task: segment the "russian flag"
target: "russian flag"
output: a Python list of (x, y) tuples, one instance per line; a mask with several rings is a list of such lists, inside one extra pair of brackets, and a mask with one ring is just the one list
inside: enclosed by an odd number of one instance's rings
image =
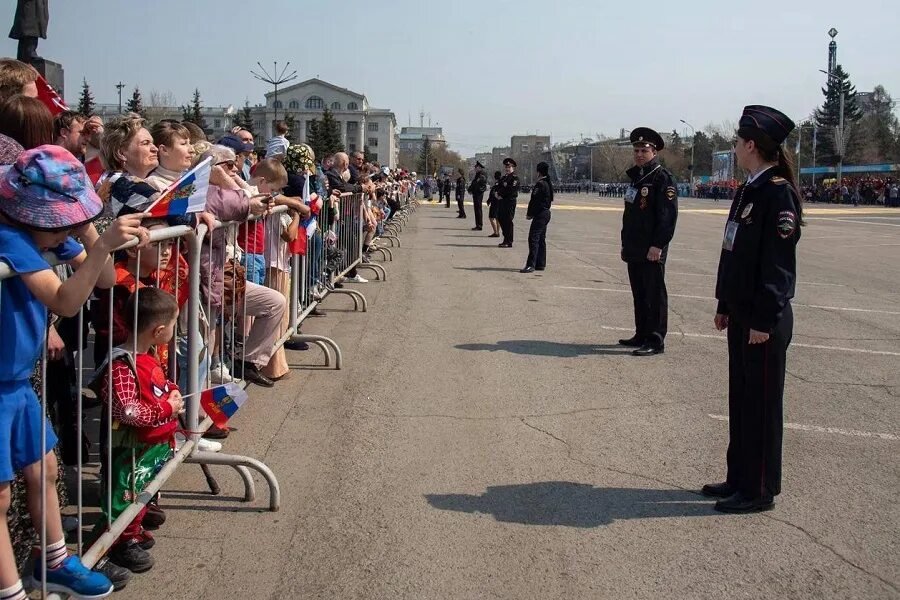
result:
[(187, 173), (163, 192), (156, 201), (145, 211), (154, 217), (181, 216), (191, 213), (201, 212), (205, 209), (211, 169), (212, 157), (209, 157)]
[(234, 415), (247, 399), (248, 395), (245, 390), (235, 383), (231, 382), (226, 384), (205, 390), (201, 394), (200, 402), (203, 409), (218, 427), (225, 427), (229, 419)]
[(38, 94), (37, 98), (48, 108), (53, 116), (57, 115), (69, 109), (66, 104), (56, 91), (46, 80), (43, 76), (39, 74), (36, 83), (37, 90)]

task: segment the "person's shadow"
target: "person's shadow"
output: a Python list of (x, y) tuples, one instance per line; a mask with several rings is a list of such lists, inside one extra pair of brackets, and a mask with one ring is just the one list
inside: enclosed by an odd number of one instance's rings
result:
[(629, 354), (633, 350), (617, 344), (585, 344), (565, 343), (542, 340), (508, 340), (499, 341), (494, 344), (486, 343), (459, 344), (454, 347), (461, 350), (478, 351), (503, 351), (515, 354), (569, 358), (581, 356), (602, 355), (622, 355)]
[(710, 502), (697, 493), (667, 489), (619, 488), (595, 487), (589, 484), (559, 481), (512, 485), (490, 486), (482, 495), (454, 494), (426, 494), (425, 498), (432, 507), (441, 510), (492, 515), (497, 521), (530, 525), (579, 527), (586, 528), (608, 525), (617, 520), (651, 518), (716, 516)]

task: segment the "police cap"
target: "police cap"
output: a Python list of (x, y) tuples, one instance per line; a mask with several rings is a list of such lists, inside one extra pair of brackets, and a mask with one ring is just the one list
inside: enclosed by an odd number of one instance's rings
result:
[(517, 164), (515, 160), (511, 158), (507, 158), (503, 160), (503, 165), (506, 166), (510, 166), (510, 165), (515, 168), (517, 167)]
[(651, 147), (658, 151), (663, 150), (665, 143), (660, 134), (654, 130), (646, 127), (639, 127), (632, 130), (630, 136), (630, 140), (633, 146), (638, 147)]
[(778, 145), (782, 144), (789, 134), (795, 127), (794, 122), (783, 113), (773, 108), (760, 105), (749, 105), (744, 108), (742, 116), (739, 122), (739, 129), (754, 129), (762, 132)]

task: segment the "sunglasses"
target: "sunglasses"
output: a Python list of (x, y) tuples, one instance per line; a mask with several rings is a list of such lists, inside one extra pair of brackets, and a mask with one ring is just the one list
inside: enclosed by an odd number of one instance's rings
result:
[(224, 161), (217, 163), (216, 162), (216, 166), (224, 165), (228, 167), (229, 168), (234, 168), (236, 163), (234, 162), (236, 161), (232, 161), (228, 160), (230, 161)]

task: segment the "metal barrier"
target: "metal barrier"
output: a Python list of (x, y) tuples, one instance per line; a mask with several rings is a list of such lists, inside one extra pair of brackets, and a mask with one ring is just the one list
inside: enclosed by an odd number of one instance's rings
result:
[[(186, 292), (186, 305), (180, 309), (180, 332), (170, 347), (167, 379), (181, 383), (186, 413), (181, 429), (185, 439), (152, 480), (134, 494), (129, 505), (114, 519), (110, 519), (113, 489), (111, 468), (106, 468), (104, 481), (107, 521), (87, 549), (83, 533), (85, 464), (81, 443), (84, 411), (82, 390), (85, 386), (85, 307), (79, 311), (77, 348), (73, 351), (76, 380), (74, 391), (77, 417), (76, 516), (78, 520), (77, 550), (87, 568), (95, 566), (183, 462), (200, 464), (212, 494), (219, 494), (219, 486), (207, 466), (222, 465), (234, 468), (245, 486), (244, 501), (253, 501), (256, 496), (251, 469), (260, 473), (269, 486), (269, 509), (276, 512), (280, 506), (280, 488), (274, 473), (262, 462), (254, 458), (198, 449), (202, 436), (213, 423), (209, 417), (201, 418), (200, 392), (213, 384), (209, 365), (217, 354), (220, 366), (246, 357), (247, 347), (237, 348), (237, 330), (248, 322), (248, 301), (239, 302), (236, 286), (232, 286), (230, 302), (224, 295), (213, 307), (213, 263), (224, 265), (227, 260), (237, 260), (234, 252), (228, 257), (228, 246), (238, 247), (238, 222), (217, 222), (212, 232), (202, 224), (194, 230), (186, 226), (162, 227), (150, 231), (150, 249), (137, 250), (131, 277), (138, 298), (142, 284), (160, 287), (161, 276), (173, 287), (176, 298)], [(318, 220), (322, 227), (307, 239), (307, 253), (291, 255), (286, 324), (274, 343), (274, 350), (279, 350), (288, 340), (310, 342), (323, 350), (326, 366), (342, 369), (342, 349), (330, 337), (300, 333), (304, 319), (331, 293), (351, 295), (357, 309), (367, 310), (367, 300), (357, 291), (337, 287), (354, 268), (371, 268), (382, 281), (387, 277), (383, 267), (362, 261), (364, 202), (362, 195), (344, 194), (335, 206), (326, 201)], [(122, 290), (114, 287), (102, 301), (106, 312), (105, 329), (95, 322), (95, 345), (100, 344), (94, 356), (111, 355), (115, 345)], [(383, 228), (392, 233), (378, 237), (400, 244), (396, 236), (418, 204), (398, 188), (389, 191), (402, 201)], [(141, 255), (156, 251), (158, 266), (164, 254), (171, 254), (166, 267), (155, 270), (155, 281), (142, 282)], [(113, 418), (105, 418), (105, 465), (113, 465)], [(45, 340), (41, 364), (43, 378), (40, 397), (42, 413), (47, 414), (47, 345)], [(111, 368), (107, 370), (105, 409), (108, 414), (113, 404), (113, 376)], [(45, 508), (46, 496), (42, 496), (41, 542), (46, 545), (47, 519)], [(0, 262), (0, 281), (18, 276), (4, 263)], [(273, 219), (290, 210), (285, 206), (276, 207), (266, 218)], [(46, 583), (46, 557), (43, 551), (41, 563), (42, 581)], [(136, 247), (137, 239), (117, 249), (117, 253)], [(42, 451), (46, 455), (46, 429), (42, 430)], [(202, 281), (206, 277), (206, 299), (204, 303)], [(45, 585), (41, 587), (42, 597), (49, 597)], [(245, 229), (242, 247), (247, 248), (247, 233)], [(204, 255), (210, 270), (203, 273)], [(91, 302), (92, 315), (98, 303), (96, 299)], [(41, 459), (42, 482), (46, 463)], [(208, 335), (203, 335), (204, 324), (209, 326)], [(184, 357), (184, 365), (179, 365), (178, 356)], [(246, 223), (253, 223), (259, 217), (251, 217)], [(302, 226), (298, 235), (308, 235)]]

